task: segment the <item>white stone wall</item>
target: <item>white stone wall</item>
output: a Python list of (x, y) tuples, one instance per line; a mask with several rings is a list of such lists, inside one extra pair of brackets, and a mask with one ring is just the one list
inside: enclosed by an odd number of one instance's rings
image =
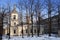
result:
[[(18, 17), (18, 13), (12, 13), (11, 16), (11, 26), (14, 26), (14, 23), (16, 23), (16, 25), (19, 24)], [(16, 15), (16, 19), (15, 20), (13, 19), (14, 15)]]
[[(15, 22), (17, 26), (19, 23), (18, 17), (18, 13), (17, 12), (15, 13), (12, 12), (11, 15), (11, 20), (9, 21), (11, 21), (10, 34), (11, 36), (16, 35), (22, 35), (21, 30), (22, 30), (22, 26), (20, 25), (15, 27), (17, 28), (16, 30), (16, 34), (14, 34), (14, 29), (15, 25), (14, 24)], [(24, 35), (28, 34), (26, 32), (27, 26), (28, 28), (27, 24), (25, 24), (24, 23), (23, 28)], [(34, 27), (32, 31), (33, 31), (33, 35), (34, 33), (35, 35), (34, 30), (36, 30), (36, 35), (37, 33), (37, 27)], [(44, 27), (40, 27), (40, 34), (42, 34), (44, 29), (42, 28)], [(31, 24), (29, 27), (29, 34), (31, 34)], [(14, 15), (16, 15), (16, 19), (13, 19)], [(5, 31), (5, 34), (7, 34), (7, 28)], [(31, 21), (28, 22), (31, 23)]]
[(5, 29), (5, 34), (7, 34), (7, 29)]

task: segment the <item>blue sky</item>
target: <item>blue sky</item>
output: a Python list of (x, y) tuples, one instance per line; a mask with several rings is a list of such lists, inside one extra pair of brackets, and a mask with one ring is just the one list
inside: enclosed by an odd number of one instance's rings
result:
[(10, 5), (17, 3), (19, 1), (17, 0), (0, 0), (0, 4), (5, 4), (10, 2), (12, 4)]
[[(19, 1), (17, 0), (0, 0), (0, 5), (7, 5), (7, 3), (10, 3), (11, 7)], [(52, 2), (55, 6), (55, 3), (58, 3), (60, 1), (58, 0), (52, 0)], [(45, 13), (43, 14), (47, 13), (47, 10), (44, 10), (41, 12), (42, 14)], [(44, 16), (47, 17), (47, 16), (48, 15)], [(42, 0), (40, 1), (43, 2)], [(52, 13), (54, 13), (53, 11)], [(36, 1), (37, 1), (38, 0), (36, 0)]]
[[(18, 2), (18, 0), (0, 0), (0, 5), (4, 5), (8, 3), (10, 3), (12, 5)], [(58, 0), (52, 0), (52, 3), (60, 1)], [(43, 2), (43, 0), (40, 1)]]

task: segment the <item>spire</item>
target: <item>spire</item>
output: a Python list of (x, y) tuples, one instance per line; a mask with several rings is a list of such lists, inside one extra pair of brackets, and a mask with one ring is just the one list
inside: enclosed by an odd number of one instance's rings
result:
[(13, 8), (14, 8), (15, 11), (16, 9), (16, 5), (15, 3)]
[(14, 4), (12, 12), (17, 12), (16, 9), (16, 4)]

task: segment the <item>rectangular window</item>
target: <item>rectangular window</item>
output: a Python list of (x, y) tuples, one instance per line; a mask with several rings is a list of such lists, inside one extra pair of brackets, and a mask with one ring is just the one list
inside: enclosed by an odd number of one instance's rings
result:
[(16, 30), (14, 30), (14, 35), (16, 32)]
[(36, 33), (36, 29), (35, 28), (34, 33)]
[(32, 33), (33, 32), (31, 28), (30, 33)]
[(27, 29), (26, 28), (26, 33), (28, 33)]

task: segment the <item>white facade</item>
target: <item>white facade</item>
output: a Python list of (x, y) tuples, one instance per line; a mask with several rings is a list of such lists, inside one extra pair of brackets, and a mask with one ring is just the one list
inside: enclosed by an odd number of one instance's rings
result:
[[(14, 8), (13, 11), (12, 10), (10, 17), (11, 15), (10, 20), (10, 34), (11, 36), (18, 35), (18, 36), (22, 35), (22, 26), (20, 25), (19, 24), (18, 15), (18, 11), (17, 13), (16, 8)], [(26, 29), (28, 29), (28, 25), (27, 24), (23, 24), (23, 33), (24, 35), (28, 34), (26, 32)], [(34, 27), (32, 31), (33, 31), (33, 34), (38, 34), (37, 33), (37, 27)], [(5, 34), (9, 33), (9, 29), (7, 27), (5, 30)], [(43, 27), (40, 27), (40, 34), (44, 33), (43, 32)], [(32, 34), (31, 31), (31, 25), (29, 25), (29, 34)], [(34, 32), (36, 29), (36, 33)], [(30, 21), (29, 21), (30, 23), (32, 22)], [(20, 26), (17, 26), (18, 25)], [(7, 31), (7, 29), (8, 29), (8, 30)]]

